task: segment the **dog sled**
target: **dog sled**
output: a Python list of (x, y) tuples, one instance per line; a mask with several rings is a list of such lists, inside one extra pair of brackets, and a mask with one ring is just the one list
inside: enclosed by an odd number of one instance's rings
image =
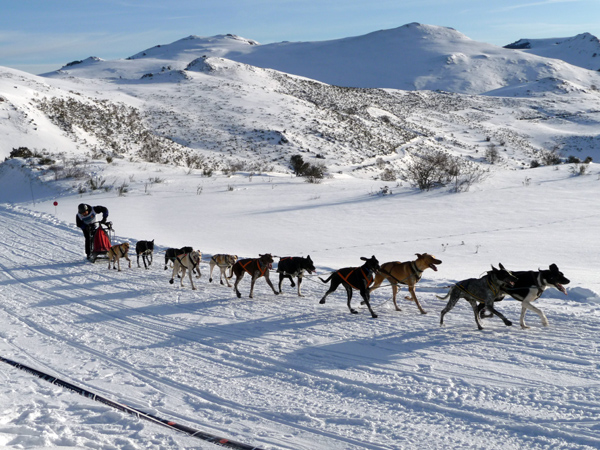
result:
[(99, 223), (99, 227), (95, 229), (93, 238), (92, 239), (92, 249), (89, 260), (93, 263), (99, 258), (102, 259), (108, 259), (108, 253), (111, 247), (111, 237), (114, 238), (114, 231), (112, 228), (112, 222), (108, 222), (105, 224)]

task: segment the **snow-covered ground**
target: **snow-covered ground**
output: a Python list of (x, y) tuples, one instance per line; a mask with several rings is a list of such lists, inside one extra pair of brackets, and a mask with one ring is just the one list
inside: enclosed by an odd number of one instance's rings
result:
[[(566, 166), (528, 170), (532, 182), (524, 184), (522, 171), (489, 178), (479, 189), (458, 195), (436, 191), (421, 195), (406, 187), (392, 188), (392, 195), (375, 195), (382, 183), (342, 176), (314, 185), (288, 175), (272, 174), (204, 177), (178, 168), (122, 161), (107, 170), (164, 179), (147, 191), (141, 182), (121, 198), (114, 192), (56, 197), (50, 186), (28, 179), (29, 171), (6, 163), (0, 176), (0, 190), (13, 192), (17, 202), (0, 205), (0, 354), (119, 402), (203, 431), (265, 448), (310, 449), (349, 449), (452, 448), (510, 449), (533, 448), (590, 449), (600, 446), (597, 324), (600, 314), (599, 245), (600, 212), (597, 207), (598, 169), (594, 164), (589, 175), (573, 177)], [(1, 445), (17, 448), (211, 448), (215, 446), (119, 412), (6, 365), (2, 365)], [(359, 315), (349, 314), (342, 289), (318, 304), (327, 287), (313, 276), (303, 282), (303, 299), (285, 281), (282, 295), (275, 297), (262, 279), (258, 281), (254, 299), (248, 299), (249, 279), (241, 281), (242, 298), (238, 300), (231, 289), (208, 281), (208, 258), (221, 251), (251, 258), (267, 251), (279, 256), (312, 256), (322, 277), (338, 267), (360, 265), (360, 257), (374, 255), (381, 261), (414, 259), (414, 253), (431, 252), (443, 261), (438, 272), (426, 271), (416, 290), (428, 314), (421, 316), (414, 304), (403, 300), (401, 313), (393, 309), (390, 287), (381, 287), (371, 297), (377, 320), (354, 298)], [(508, 328), (497, 319), (486, 319), (484, 332), (477, 331), (469, 305), (462, 301), (446, 316), (445, 327), (439, 327), (440, 296), (454, 281), (479, 276), (499, 262), (514, 270), (537, 270), (555, 262), (570, 280), (567, 297), (551, 288), (537, 302), (551, 322), (545, 329), (536, 314), (527, 313), (528, 330), (518, 327), (519, 303), (508, 298), (498, 306), (516, 325)], [(157, 249), (151, 270), (136, 267), (109, 272), (104, 261), (91, 264), (84, 260), (83, 237), (74, 224), (76, 205), (81, 202), (108, 206), (117, 235), (112, 243), (155, 238)], [(169, 284), (162, 262), (165, 247), (191, 245), (205, 253), (197, 291)]]

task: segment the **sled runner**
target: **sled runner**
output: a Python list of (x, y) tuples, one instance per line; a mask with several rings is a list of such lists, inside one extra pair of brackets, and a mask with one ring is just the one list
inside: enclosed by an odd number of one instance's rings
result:
[(105, 224), (99, 224), (98, 228), (94, 232), (92, 244), (92, 250), (90, 256), (90, 260), (93, 264), (99, 257), (102, 259), (108, 259), (108, 252), (111, 247), (111, 233), (114, 238), (114, 232), (112, 228), (112, 222), (108, 222)]

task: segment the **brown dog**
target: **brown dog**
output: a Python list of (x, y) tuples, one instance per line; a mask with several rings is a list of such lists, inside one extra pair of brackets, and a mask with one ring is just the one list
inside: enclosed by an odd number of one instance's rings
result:
[(249, 298), (253, 298), (253, 293), (255, 281), (259, 278), (264, 276), (268, 284), (272, 289), (275, 295), (280, 294), (275, 289), (269, 277), (269, 271), (272, 267), (274, 260), (272, 254), (261, 254), (260, 258), (248, 259), (243, 259), (239, 260), (233, 265), (232, 272), (236, 277), (234, 284), (234, 289), (238, 298), (240, 298), (241, 294), (237, 287), (246, 272), (251, 276), (251, 286)]
[(129, 263), (129, 268), (131, 268), (131, 261), (128, 256), (128, 252), (130, 247), (129, 243), (125, 242), (125, 243), (117, 245), (112, 246), (107, 253), (109, 259), (108, 266), (109, 270), (111, 267), (111, 261), (112, 263), (113, 269), (116, 269), (115, 264), (115, 260), (118, 267), (118, 271), (121, 271), (120, 264), (120, 258), (125, 258)]
[(412, 297), (406, 296), (406, 299), (414, 301), (422, 314), (426, 314), (426, 312), (422, 307), (417, 298), (415, 292), (415, 285), (421, 278), (424, 271), (429, 267), (435, 271), (439, 270), (435, 267), (443, 262), (428, 253), (420, 254), (416, 253), (418, 258), (414, 261), (400, 262), (388, 262), (381, 265), (381, 268), (375, 277), (374, 283), (370, 290), (371, 291), (379, 287), (386, 278), (392, 286), (394, 305), (397, 311), (401, 310), (398, 306), (396, 300), (396, 296), (399, 289), (398, 284), (406, 284)]

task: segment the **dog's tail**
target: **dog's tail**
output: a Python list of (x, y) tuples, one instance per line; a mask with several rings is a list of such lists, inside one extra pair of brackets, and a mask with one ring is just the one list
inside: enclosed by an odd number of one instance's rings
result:
[(331, 274), (328, 278), (324, 280), (323, 278), (319, 277), (318, 278), (324, 283), (328, 283), (332, 277), (335, 273), (335, 272)]
[(451, 286), (447, 294), (444, 296), (443, 297), (439, 296), (436, 293), (436, 297), (441, 300), (444, 300), (448, 299), (452, 292), (454, 288), (454, 286)]

